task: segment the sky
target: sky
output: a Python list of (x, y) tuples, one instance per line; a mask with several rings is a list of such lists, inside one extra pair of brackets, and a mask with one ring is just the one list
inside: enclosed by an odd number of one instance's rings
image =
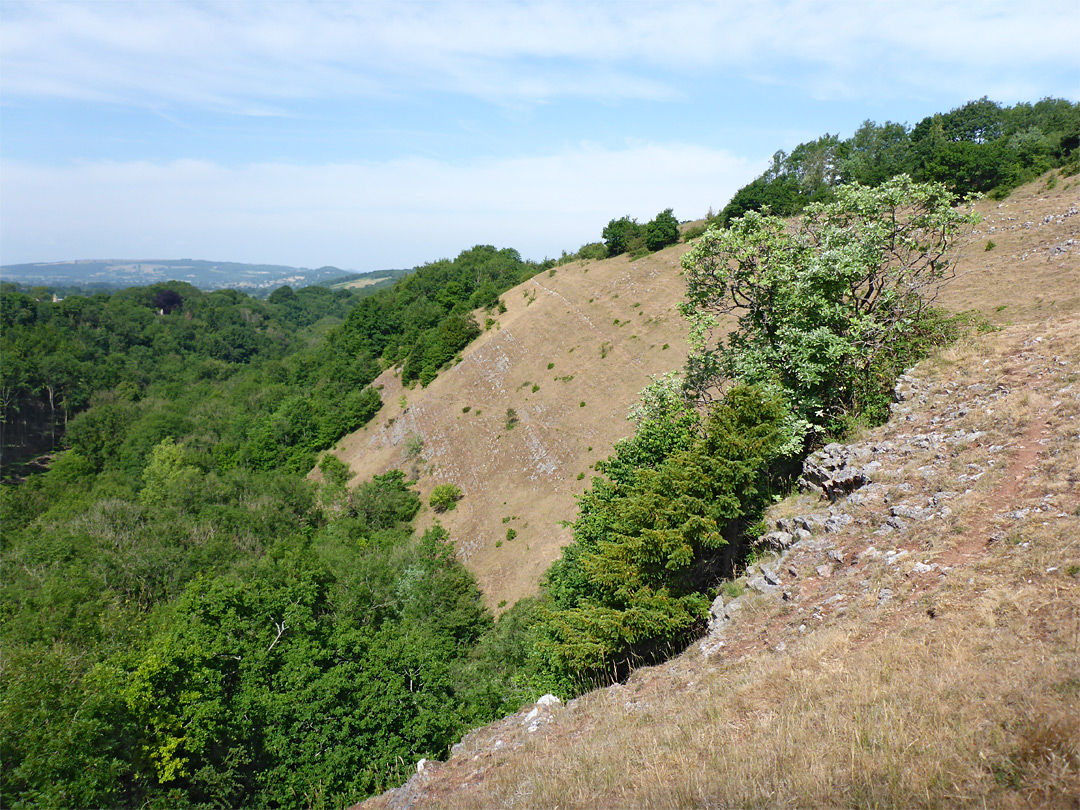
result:
[(1077, 2), (804, 0), (638, 2), (473, 0), (469, 1), (226, 2), (0, 0), (0, 264), (99, 258), (185, 258), (365, 270), (419, 266), (480, 244), (517, 248), (525, 258), (555, 257), (598, 239), (607, 221), (626, 215), (644, 222), (668, 207), (682, 220), (701, 218), (764, 170), (772, 154), (828, 133), (849, 137), (864, 120), (910, 124), (984, 96), (1007, 105), (1049, 97), (1080, 100), (1080, 8)]

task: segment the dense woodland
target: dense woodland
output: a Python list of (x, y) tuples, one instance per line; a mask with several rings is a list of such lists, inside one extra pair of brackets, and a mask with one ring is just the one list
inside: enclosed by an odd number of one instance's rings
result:
[[(441, 527), (417, 537), (411, 523), (421, 504), (409, 481), (396, 471), (349, 488), (345, 466), (326, 456), (319, 484), (306, 478), (321, 452), (372, 417), (381, 405), (372, 382), (383, 367), (400, 366), (403, 380), (426, 386), (482, 329), (473, 313), (498, 310), (500, 294), (551, 264), (524, 261), (516, 251), (482, 246), (425, 266), (371, 296), (321, 288), (279, 289), (266, 300), (175, 283), (55, 300), (46, 290), (0, 289), (3, 484), (0, 621), (4, 650), (0, 704), (0, 804), (12, 807), (344, 806), (403, 780), (419, 757), (442, 757), (463, 733), (551, 690), (565, 698), (677, 651), (703, 628), (711, 595), (741, 563), (763, 507), (787, 487), (804, 451), (863, 419), (881, 419), (897, 371), (964, 327), (964, 321), (924, 307), (924, 292), (948, 277), (948, 240), (972, 220), (956, 208), (954, 192), (1006, 189), (1042, 166), (1075, 164), (1080, 106), (1051, 100), (1005, 110), (984, 99), (915, 127), (867, 124), (850, 140), (827, 147), (817, 176), (809, 145), (779, 159), (775, 171), (735, 195), (744, 217), (730, 213), (698, 241), (684, 262), (697, 341), (687, 369), (644, 392), (634, 435), (618, 445), (581, 501), (572, 543), (546, 576), (539, 597), (523, 600), (495, 622)], [(712, 335), (709, 318), (750, 296), (764, 303), (730, 335)], [(883, 239), (906, 250), (908, 274), (884, 274)], [(804, 212), (805, 226), (793, 232), (763, 209)], [(797, 202), (786, 208), (771, 197), (795, 183)], [(878, 285), (870, 308), (859, 290), (869, 279)], [(1038, 159), (1008, 163), (1024, 143)], [(700, 392), (720, 382), (725, 395), (709, 402)], [(889, 179), (904, 169), (931, 184)]]

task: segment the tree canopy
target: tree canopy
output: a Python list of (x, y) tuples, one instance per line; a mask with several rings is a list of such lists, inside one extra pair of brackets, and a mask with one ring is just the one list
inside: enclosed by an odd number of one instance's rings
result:
[[(941, 286), (951, 278), (955, 264), (955, 236), (975, 218), (954, 208), (955, 198), (942, 184), (916, 182), (903, 174), (875, 188), (853, 184), (840, 187), (833, 202), (811, 204), (797, 223), (752, 211), (722, 229), (709, 230), (683, 258), (688, 294), (682, 310), (691, 319), (694, 348), (688, 363), (688, 386), (701, 399), (728, 381), (764, 385), (784, 392), (809, 429), (830, 430), (848, 413), (863, 411), (880, 400), (887, 381), (877, 377), (891, 355), (908, 342), (925, 318)], [(736, 314), (738, 327), (723, 339), (717, 334), (720, 315)]]

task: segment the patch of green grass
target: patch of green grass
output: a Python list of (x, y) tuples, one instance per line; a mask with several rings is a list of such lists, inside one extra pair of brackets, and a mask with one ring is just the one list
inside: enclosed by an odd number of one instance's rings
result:
[(736, 598), (742, 595), (745, 591), (742, 585), (735, 581), (731, 580), (727, 580), (722, 583), (720, 590), (724, 595), (730, 599)]

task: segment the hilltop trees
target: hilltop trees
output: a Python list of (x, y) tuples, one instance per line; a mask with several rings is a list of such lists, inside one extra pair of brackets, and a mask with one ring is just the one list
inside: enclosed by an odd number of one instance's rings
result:
[(678, 221), (674, 216), (670, 207), (656, 215), (654, 219), (643, 225), (628, 216), (611, 220), (601, 233), (609, 257), (625, 253), (636, 255), (646, 251), (657, 251), (669, 245), (677, 243), (679, 238)]
[(1005, 107), (984, 97), (947, 112), (926, 117), (912, 128), (902, 123), (865, 121), (850, 139), (842, 140), (832, 134), (799, 145), (789, 153), (778, 150), (769, 169), (735, 194), (715, 219), (722, 227), (749, 212), (769, 210), (773, 215), (790, 216), (802, 212), (810, 203), (831, 201), (840, 186), (855, 184), (877, 186), (904, 172), (916, 180), (941, 182), (954, 194), (989, 193), (998, 196), (1056, 166), (1064, 166), (1070, 174), (1080, 168), (1080, 105), (1060, 98)]

